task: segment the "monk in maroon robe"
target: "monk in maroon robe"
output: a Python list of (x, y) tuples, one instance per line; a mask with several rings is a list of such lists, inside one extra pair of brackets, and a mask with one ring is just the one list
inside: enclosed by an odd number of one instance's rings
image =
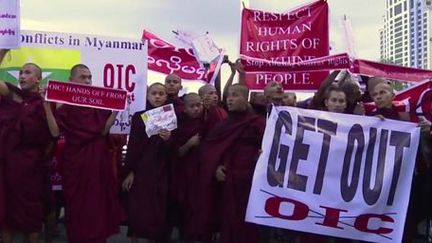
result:
[(373, 100), (377, 108), (377, 109), (372, 115), (378, 116), (390, 119), (406, 121), (410, 120), (408, 113), (404, 112), (399, 112), (395, 106), (392, 103), (394, 96), (393, 88), (386, 82), (380, 82), (374, 86), (373, 90), (371, 94)]
[[(61, 159), (63, 164), (62, 175), (65, 204), (65, 215), (68, 239), (69, 243), (105, 242), (108, 237), (119, 232), (119, 225), (122, 220), (122, 210), (119, 202), (114, 168), (112, 162), (112, 156), (109, 152), (109, 141), (108, 132), (113, 123), (117, 113), (105, 110), (67, 105), (63, 105), (58, 108), (56, 113), (57, 123), (66, 141)], [(85, 65), (77, 64), (71, 70), (70, 81), (83, 84), (91, 84), (91, 72)]]
[(182, 97), (179, 97), (179, 93), (182, 88), (182, 81), (180, 77), (178, 75), (174, 74), (170, 74), (166, 76), (165, 80), (165, 84), (167, 95), (167, 103), (172, 103), (174, 106), (176, 113), (177, 117), (183, 113), (184, 107), (184, 103)]
[(0, 124), (0, 165), (1, 169), (0, 194), (2, 189), (5, 197), (0, 199), (3, 203), (4, 220), (1, 226), (3, 233), (3, 242), (8, 243), (13, 242), (14, 236), (16, 232), (24, 233), (28, 242), (37, 242), (42, 227), (43, 217), (43, 206), (44, 178), (47, 160), (46, 151), (53, 139), (58, 134), (51, 130), (46, 120), (54, 120), (52, 113), (46, 113), (50, 108), (48, 103), (44, 102), (39, 92), (38, 86), (41, 79), (41, 70), (37, 65), (29, 63), (24, 65), (20, 71), (19, 80), (20, 88), (0, 80), (1, 111)]
[[(258, 156), (265, 125), (264, 119), (250, 110), (247, 100), (248, 96), (248, 90), (246, 86), (237, 84), (231, 86), (228, 91), (227, 106), (229, 110), (229, 117), (217, 125), (209, 133), (202, 146), (201, 163), (202, 163), (201, 174), (201, 185), (204, 189), (201, 193), (201, 200), (202, 213), (204, 217), (203, 228), (210, 226), (219, 219), (221, 222), (221, 242), (225, 243), (234, 242), (260, 242), (259, 226), (245, 222), (245, 215), (253, 174)], [(220, 215), (214, 215), (217, 197), (211, 190), (215, 183), (221, 183), (223, 188), (223, 200), (222, 211)]]
[(217, 91), (214, 86), (210, 84), (206, 84), (199, 88), (198, 93), (202, 100), (204, 108), (204, 119), (205, 127), (204, 132), (211, 130), (218, 122), (226, 118), (228, 115), (225, 109), (220, 106), (220, 99)]
[(180, 217), (180, 232), (183, 239), (190, 240), (209, 240), (211, 235), (204, 235), (198, 230), (200, 222), (198, 216), (200, 212), (197, 210), (199, 201), (198, 194), (198, 189), (200, 161), (200, 152), (199, 148), (200, 143), (205, 137), (208, 129), (216, 124), (220, 121), (225, 118), (226, 112), (221, 108), (215, 105), (210, 107), (209, 113), (206, 113), (207, 117), (203, 117), (203, 103), (198, 95), (194, 93), (189, 93), (184, 97), (185, 105), (184, 113), (179, 120), (179, 127), (175, 135), (175, 146), (178, 156), (173, 160), (172, 167), (172, 174), (171, 183), (172, 191), (175, 192), (174, 199), (176, 204), (179, 205)]
[[(132, 118), (132, 123), (125, 163), (125, 170), (128, 175), (122, 184), (124, 190), (129, 191), (127, 202), (128, 220), (130, 232), (133, 237), (132, 241), (136, 241), (136, 237), (145, 238), (152, 240), (166, 240), (169, 236), (167, 212), (168, 208), (168, 194), (169, 156), (172, 151), (170, 143), (171, 132), (165, 129), (159, 130), (159, 134), (148, 137), (145, 124), (141, 116), (145, 111), (135, 112)], [(154, 83), (148, 88), (147, 97), (147, 110), (159, 107), (166, 104), (167, 96), (165, 86), (160, 83)]]

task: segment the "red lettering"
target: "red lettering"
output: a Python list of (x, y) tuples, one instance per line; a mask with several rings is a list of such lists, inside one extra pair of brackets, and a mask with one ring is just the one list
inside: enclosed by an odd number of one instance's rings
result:
[(131, 82), (130, 79), (130, 75), (132, 74), (136, 74), (136, 70), (134, 66), (132, 65), (128, 65), (126, 68), (125, 72), (126, 74), (125, 85), (126, 83), (126, 90), (129, 92), (133, 92), (135, 88), (135, 82)]
[[(267, 199), (265, 205), (265, 211), (270, 215), (274, 217), (275, 217), (288, 220), (301, 220), (305, 219), (308, 215), (309, 211), (309, 207), (305, 204), (301, 202), (292, 199), (286, 198), (277, 197), (274, 197)], [(291, 203), (294, 207), (293, 211), (291, 215), (285, 215), (281, 214), (280, 209), (280, 207), (282, 203)]]
[[(135, 82), (131, 81), (130, 78), (133, 74), (136, 74), (136, 70), (134, 66), (132, 65), (128, 65), (124, 68), (122, 68), (126, 65), (120, 64), (116, 64), (115, 68), (114, 65), (109, 63), (105, 65), (104, 70), (103, 77), (104, 83), (104, 87), (113, 88), (117, 89), (125, 89), (129, 92), (133, 92), (135, 88)], [(123, 83), (124, 81), (125, 87), (123, 88), (123, 87)]]
[(104, 87), (113, 88), (114, 88), (114, 84), (115, 74), (114, 66), (111, 64), (106, 64), (104, 68), (103, 81), (104, 79)]
[[(310, 210), (309, 206), (302, 202), (292, 199), (288, 198), (276, 197), (271, 197), (266, 200), (265, 205), (265, 212), (272, 217), (282, 219), (299, 221), (303, 220), (307, 218)], [(380, 235), (393, 233), (394, 229), (380, 226), (372, 229), (369, 225), (370, 221), (374, 219), (377, 220), (381, 220), (380, 225), (384, 222), (394, 223), (394, 219), (388, 215), (378, 214), (374, 214), (363, 214), (352, 217), (355, 218), (354, 224), (354, 228), (362, 232), (378, 234)], [(324, 218), (323, 222), (316, 222), (315, 224), (338, 229), (345, 229), (338, 225), (341, 217), (341, 212), (350, 212), (347, 210), (323, 206), (320, 205), (319, 207), (324, 209), (325, 211), (323, 218)], [(281, 212), (281, 207), (283, 203), (290, 203), (293, 207), (291, 214)]]
[(388, 234), (390, 233), (394, 230), (390, 228), (380, 227), (377, 229), (370, 229), (368, 226), (370, 219), (375, 218), (380, 220), (384, 222), (389, 222), (393, 223), (394, 219), (389, 216), (380, 214), (364, 214), (357, 216), (357, 217), (355, 221), (354, 226), (357, 230), (364, 232), (380, 234)]
[(340, 212), (349, 212), (346, 210), (340, 209), (322, 206), (320, 206), (320, 208), (323, 208), (327, 211), (325, 212), (324, 221), (321, 223), (317, 222), (316, 224), (334, 228), (343, 229), (343, 227), (339, 227), (338, 224), (340, 216)]

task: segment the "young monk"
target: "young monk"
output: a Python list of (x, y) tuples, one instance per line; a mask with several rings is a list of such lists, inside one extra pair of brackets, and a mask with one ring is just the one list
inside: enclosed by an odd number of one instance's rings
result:
[(195, 209), (197, 202), (197, 189), (200, 163), (199, 158), (199, 154), (200, 142), (203, 138), (205, 126), (203, 118), (203, 103), (199, 95), (195, 93), (190, 93), (184, 96), (184, 113), (179, 118), (179, 125), (175, 135), (174, 144), (175, 150), (177, 154), (176, 158), (172, 161), (171, 176), (171, 188), (173, 204), (175, 204), (180, 217), (179, 221), (180, 235), (182, 239), (189, 241), (200, 240), (200, 236), (196, 229), (196, 213)]
[(173, 104), (176, 111), (177, 116), (178, 115), (182, 113), (184, 108), (184, 103), (182, 99), (182, 97), (179, 97), (179, 93), (182, 88), (183, 88), (181, 79), (178, 75), (174, 74), (170, 74), (166, 76), (165, 80), (165, 84), (167, 95), (167, 103), (171, 103)]
[[(45, 104), (39, 92), (39, 85), (41, 78), (41, 68), (35, 64), (27, 63), (21, 69), (19, 75), (19, 88), (9, 83), (0, 81), (0, 108), (1, 112), (0, 119), (0, 174), (0, 203), (1, 211), (5, 214), (0, 226), (3, 232), (3, 242), (12, 243), (16, 232), (23, 233), (28, 243), (38, 242), (39, 233), (42, 229), (43, 215), (43, 189), (46, 164), (46, 151), (49, 145), (58, 134), (55, 129), (51, 129), (47, 122), (49, 120), (54, 121), (52, 114), (47, 112), (49, 104)], [(0, 61), (8, 51), (1, 50)]]
[[(112, 160), (112, 156), (109, 152), (109, 142), (108, 133), (118, 113), (106, 110), (68, 105), (59, 105), (56, 114), (56, 121), (66, 141), (62, 155), (62, 177), (65, 205), (65, 217), (68, 239), (69, 243), (98, 242), (105, 242), (108, 237), (118, 232), (120, 223), (122, 219), (122, 213), (117, 194), (117, 187)], [(92, 74), (88, 67), (82, 64), (77, 64), (71, 69), (70, 82), (82, 84), (91, 85)]]
[(203, 103), (204, 110), (204, 114), (205, 132), (209, 131), (215, 125), (220, 121), (224, 119), (228, 116), (226, 110), (219, 106), (220, 100), (216, 89), (213, 85), (207, 84), (199, 88), (198, 93)]
[[(124, 168), (128, 176), (125, 179), (122, 184), (123, 189), (129, 192), (127, 200), (128, 220), (133, 242), (137, 237), (146, 238), (153, 241), (160, 241), (167, 240), (169, 236), (168, 231), (169, 226), (167, 217), (168, 201), (169, 157), (172, 152), (169, 142), (171, 136), (171, 132), (165, 129), (161, 129), (158, 135), (147, 137), (145, 124), (141, 116), (146, 111), (140, 111), (133, 114), (131, 129)], [(165, 86), (160, 83), (155, 83), (149, 86), (147, 93), (147, 110), (159, 107), (166, 104), (167, 100), (167, 94)]]
[[(213, 183), (221, 183), (223, 188), (223, 200), (221, 218), (222, 227), (221, 232), (221, 242), (225, 243), (232, 242), (259, 242), (260, 238), (257, 225), (247, 223), (244, 221), (251, 183), (255, 166), (258, 156), (265, 125), (264, 119), (252, 112), (247, 101), (249, 92), (248, 87), (238, 84), (234, 84), (228, 89), (227, 106), (229, 110), (229, 117), (217, 125), (209, 133), (203, 144), (201, 159), (202, 166), (201, 171), (202, 185), (205, 188), (212, 188)], [(202, 202), (209, 206), (214, 206), (202, 211), (207, 217), (207, 223), (212, 222), (216, 216), (208, 213), (215, 210), (215, 205), (212, 205), (217, 198), (212, 198), (212, 195), (207, 194), (203, 195), (208, 202)]]
[(266, 101), (266, 102), (268, 105), (272, 104), (277, 106), (282, 105), (283, 105), (284, 94), (284, 90), (282, 86), (283, 85), (278, 82), (274, 81), (268, 82), (264, 89), (264, 94)]

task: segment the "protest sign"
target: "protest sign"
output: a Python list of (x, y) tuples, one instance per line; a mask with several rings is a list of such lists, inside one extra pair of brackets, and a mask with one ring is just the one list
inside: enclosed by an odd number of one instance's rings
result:
[(192, 40), (192, 44), (194, 51), (195, 55), (196, 55), (198, 60), (202, 63), (210, 63), (214, 61), (219, 57), (220, 57), (221, 53), (219, 49), (214, 42), (209, 36), (210, 35), (206, 34), (193, 39)]
[(205, 67), (198, 61), (192, 48), (184, 48), (177, 46), (175, 46), (160, 38), (154, 34), (146, 30), (143, 31), (142, 39), (148, 41), (148, 67), (150, 70), (166, 74), (176, 74), (183, 79), (192, 80), (201, 80), (212, 84), (215, 80), (223, 59), (223, 53), (222, 51), (216, 61), (212, 62), (208, 68)]
[(408, 204), (416, 154), (419, 144), (420, 129), (413, 123), (387, 119), (383, 121), (375, 117), (367, 117), (287, 107), (274, 107), (267, 121), (262, 147), (262, 152), (256, 166), (245, 221), (269, 226), (346, 238), (375, 242), (400, 242), (402, 238)]
[(113, 89), (99, 87), (68, 82), (64, 82), (49, 80), (47, 86), (45, 97), (46, 100), (61, 103), (94, 108), (98, 108), (110, 110), (116, 110), (120, 111), (125, 109), (126, 105), (127, 92), (125, 90)]
[(0, 49), (5, 49), (18, 48), (20, 45), (20, 11), (19, 0), (0, 0)]
[(45, 85), (48, 79), (66, 81), (70, 78), (70, 70), (74, 65), (82, 63), (89, 67), (92, 74), (92, 85), (102, 87), (127, 90), (128, 96), (126, 110), (119, 112), (110, 133), (127, 134), (130, 130), (132, 115), (137, 111), (144, 110), (146, 106), (147, 60), (147, 43), (138, 40), (90, 35), (35, 31), (21, 31), (21, 49), (10, 50), (10, 58), (5, 58), (0, 69), (0, 79), (16, 84), (21, 66), (28, 62), (34, 62), (42, 68), (42, 78), (41, 85)]
[(171, 131), (177, 128), (177, 119), (174, 108), (173, 104), (169, 104), (156, 108), (152, 109), (143, 113), (141, 117), (146, 127), (146, 132), (149, 138), (150, 137), (158, 134), (159, 130), (164, 129)]
[[(329, 55), (329, 34), (328, 5), (326, 1), (321, 0), (301, 6), (288, 12), (280, 13), (268, 12), (244, 8), (242, 12), (240, 54), (247, 57), (265, 59), (271, 62), (297, 63), (320, 57)], [(270, 67), (265, 67), (261, 66), (260, 73), (254, 73), (246, 72), (246, 83), (250, 89), (263, 89), (268, 82), (275, 81), (282, 83), (285, 89), (294, 90), (313, 90), (318, 88), (320, 84), (327, 76), (329, 72), (310, 72), (306, 71), (298, 72), (291, 72), (288, 67), (282, 72), (279, 70), (275, 71)], [(254, 62), (242, 62), (246, 69), (251, 68), (260, 63)]]

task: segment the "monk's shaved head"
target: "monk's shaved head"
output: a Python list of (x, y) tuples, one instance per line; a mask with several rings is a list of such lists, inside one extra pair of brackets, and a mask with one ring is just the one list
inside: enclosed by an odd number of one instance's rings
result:
[(192, 102), (194, 102), (198, 100), (201, 101), (201, 97), (196, 93), (192, 93), (194, 92), (190, 93), (189, 93), (183, 96), (183, 100), (185, 104), (186, 105), (187, 105)]
[(22, 66), (29, 66), (33, 67), (36, 73), (38, 80), (42, 80), (42, 69), (37, 64), (33, 63), (27, 63)]
[(371, 93), (372, 93), (376, 85), (382, 83), (388, 83), (388, 81), (382, 78), (378, 77), (372, 77), (367, 81), (368, 87), (368, 92)]
[(197, 118), (201, 116), (203, 112), (203, 103), (200, 96), (196, 93), (188, 93), (183, 97), (184, 105), (184, 113), (190, 117), (191, 118)]
[(240, 84), (235, 84), (231, 85), (230, 89), (233, 90), (234, 90), (243, 97), (247, 100), (248, 100), (249, 94), (249, 90), (247, 86)]
[(373, 90), (376, 90), (378, 88), (383, 88), (387, 90), (392, 93), (394, 93), (393, 87), (388, 83), (386, 82), (382, 82), (380, 83), (379, 83), (375, 85)]
[(206, 84), (202, 86), (201, 86), (198, 91), (199, 96), (203, 97), (204, 95), (210, 91), (214, 90), (216, 88), (212, 85), (210, 84)]

